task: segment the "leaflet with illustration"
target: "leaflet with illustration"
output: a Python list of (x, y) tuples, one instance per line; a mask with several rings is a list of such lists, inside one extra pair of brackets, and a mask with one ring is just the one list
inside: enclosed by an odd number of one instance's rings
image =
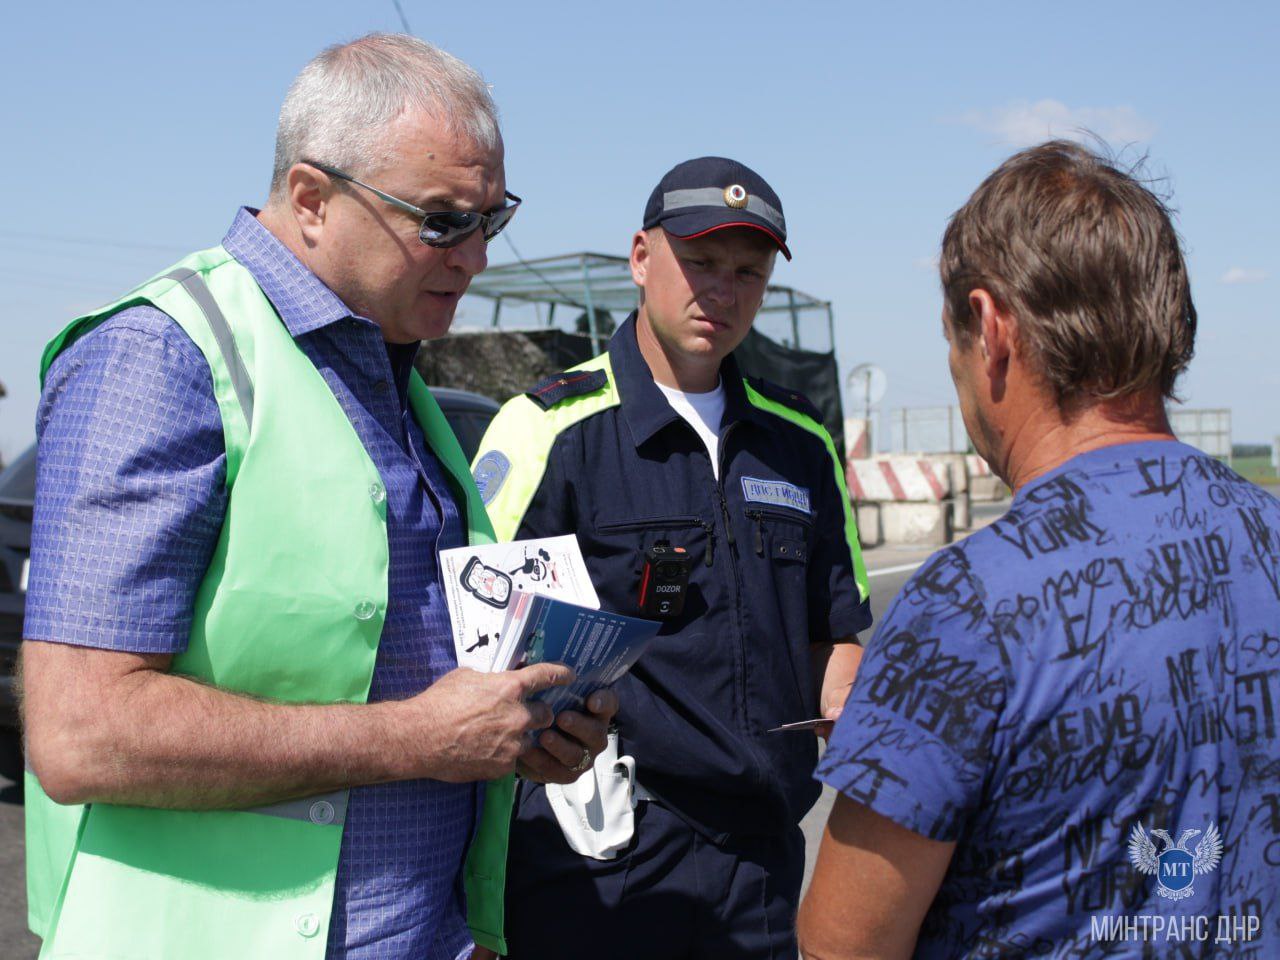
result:
[(586, 697), (596, 690), (614, 683), (631, 668), (658, 631), (660, 623), (593, 609), (548, 597), (517, 590), (508, 610), (503, 629), (503, 640), (494, 661), (493, 669), (509, 669), (541, 662), (560, 662), (574, 668), (576, 678), (572, 684), (543, 691), (532, 698), (546, 702), (557, 713), (565, 709), (582, 710)]
[(491, 670), (495, 654), (502, 641), (503, 625), (516, 590), (534, 592), (591, 608), (599, 607), (599, 599), (589, 577), (576, 537), (571, 534), (562, 536), (441, 550), (442, 578), (452, 622), (454, 644), (459, 665), (484, 672)]

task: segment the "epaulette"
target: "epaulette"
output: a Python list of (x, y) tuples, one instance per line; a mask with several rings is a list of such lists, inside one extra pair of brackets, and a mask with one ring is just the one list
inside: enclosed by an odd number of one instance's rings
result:
[(546, 411), (566, 399), (595, 392), (608, 384), (608, 375), (603, 369), (590, 370), (568, 371), (555, 374), (539, 383), (525, 394)]
[(759, 393), (768, 398), (807, 415), (820, 424), (824, 423), (824, 414), (806, 396), (799, 392), (779, 385), (758, 377), (747, 377), (748, 383)]

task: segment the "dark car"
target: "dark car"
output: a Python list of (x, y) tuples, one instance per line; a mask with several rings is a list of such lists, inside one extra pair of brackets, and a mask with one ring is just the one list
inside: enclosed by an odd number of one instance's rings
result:
[[(12, 688), (14, 664), (21, 638), (36, 480), (36, 449), (34, 444), (0, 474), (0, 775), (16, 780), (22, 770), (17, 735), (17, 710)], [(432, 387), (432, 391), (459, 440), (468, 461), (474, 459), (480, 440), (500, 405), (487, 397), (466, 391)]]

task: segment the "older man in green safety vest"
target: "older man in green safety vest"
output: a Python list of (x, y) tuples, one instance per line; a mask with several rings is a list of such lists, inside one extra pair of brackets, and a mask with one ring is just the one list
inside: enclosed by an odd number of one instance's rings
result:
[(572, 677), (561, 664), (487, 675), (456, 669), (437, 551), (494, 537), (457, 441), (412, 365), (420, 341), (445, 334), (468, 281), (486, 266), (485, 244), (508, 222), (519, 200), (507, 193), (496, 111), (481, 78), (467, 65), (412, 37), (375, 35), (323, 52), (295, 80), (281, 112), (272, 192), (265, 210), (242, 209), (220, 246), (192, 255), (108, 306), (73, 322), (46, 349), (41, 372), (40, 457), (24, 650), (30, 920), (47, 957), (176, 958), (468, 957), (475, 943), (503, 951), (502, 902), (513, 770), (537, 781), (572, 782), (603, 748), (617, 699), (601, 690), (581, 713), (552, 715), (529, 696)]

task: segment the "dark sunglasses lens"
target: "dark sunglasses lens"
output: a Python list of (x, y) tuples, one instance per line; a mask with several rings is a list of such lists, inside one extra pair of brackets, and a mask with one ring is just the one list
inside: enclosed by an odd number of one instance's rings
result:
[(486, 242), (490, 241), (500, 233), (510, 221), (518, 207), (516, 203), (496, 211), (489, 216), (484, 236)]
[(429, 214), (424, 220), (420, 230), (420, 239), (427, 245), (441, 247), (450, 247), (460, 243), (480, 225), (481, 214), (466, 212), (442, 212)]

